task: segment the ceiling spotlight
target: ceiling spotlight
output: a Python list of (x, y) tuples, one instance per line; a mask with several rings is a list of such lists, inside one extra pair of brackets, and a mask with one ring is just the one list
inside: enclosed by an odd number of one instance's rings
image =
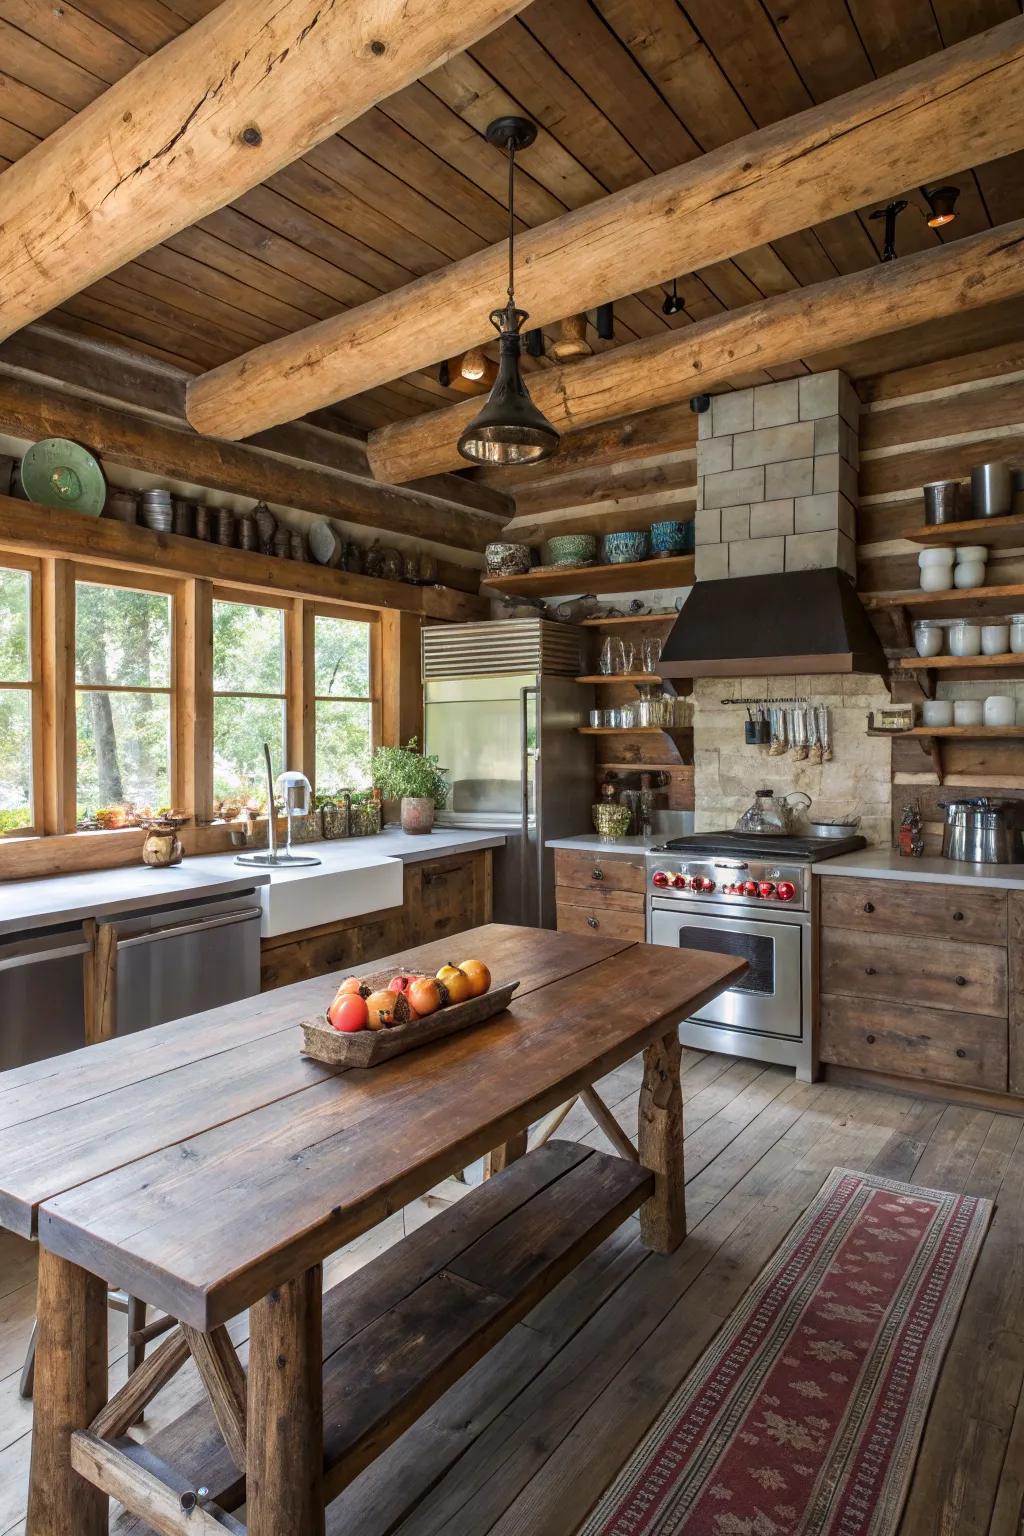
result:
[(677, 279), (673, 278), (671, 293), (666, 293), (662, 307), (662, 312), (667, 316), (672, 316), (685, 311), (685, 301), (679, 296), (677, 286)]
[(882, 263), (896, 259), (897, 255), (895, 240), (896, 232), (896, 221), (899, 215), (908, 205), (905, 199), (897, 199), (889, 203), (886, 207), (874, 210), (870, 215), (871, 220), (884, 220)]
[(516, 152), (529, 146), (536, 139), (536, 125), (527, 119), (509, 116), (494, 120), (485, 131), (488, 141), (508, 153), (508, 277), (506, 306), (491, 313), (490, 320), (499, 336), (499, 358), (497, 379), (483, 409), (464, 430), (457, 443), (459, 455), (473, 462), (502, 465), (532, 463), (547, 458), (558, 449), (559, 433), (533, 403), (520, 371), (521, 332), (528, 315), (516, 306), (514, 290), (514, 169)]
[(957, 218), (956, 207), (960, 189), (956, 186), (948, 185), (931, 189), (921, 188), (929, 207), (930, 213), (927, 219), (928, 227), (936, 228), (949, 224)]

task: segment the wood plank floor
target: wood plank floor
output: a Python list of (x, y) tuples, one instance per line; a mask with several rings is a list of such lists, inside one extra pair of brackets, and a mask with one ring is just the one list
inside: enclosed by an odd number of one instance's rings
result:
[[(1024, 1121), (986, 1111), (835, 1085), (796, 1083), (788, 1070), (687, 1050), (684, 1063), (688, 1239), (669, 1259), (647, 1254), (640, 1245), (635, 1218), (624, 1225), (332, 1505), (327, 1523), (330, 1536), (569, 1536), (835, 1165), (992, 1197), (997, 1207), (934, 1398), (900, 1536), (1021, 1536), (1024, 1485)], [(0, 1536), (22, 1536), (30, 1444), (31, 1410), (16, 1394), (33, 1308), (35, 1258), (32, 1246), (0, 1233)], [(465, 1186), (450, 1180), (331, 1259), (326, 1282), (336, 1283), (464, 1192)], [(641, 1071), (639, 1058), (609, 1075), (599, 1089), (628, 1131), (634, 1132)], [(201, 1390), (190, 1367), (152, 1405), (141, 1433), (173, 1418)], [(578, 1104), (558, 1134), (603, 1147), (605, 1138)], [(125, 1377), (124, 1318), (111, 1314), (112, 1383)]]

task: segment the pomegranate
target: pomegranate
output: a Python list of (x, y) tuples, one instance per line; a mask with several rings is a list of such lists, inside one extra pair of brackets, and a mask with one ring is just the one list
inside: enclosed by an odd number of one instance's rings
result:
[(356, 993), (364, 998), (369, 997), (373, 989), (365, 980), (354, 976), (350, 976), (344, 980), (338, 989), (339, 994), (344, 993)]
[(458, 967), (449, 963), (441, 967), (437, 974), (437, 978), (443, 985), (447, 992), (449, 1001), (454, 1004), (465, 1001), (474, 995), (470, 978)]
[(422, 1017), (433, 1013), (443, 1006), (445, 1000), (441, 984), (433, 977), (417, 977), (412, 982), (405, 996), (418, 1017)]
[(365, 1000), (368, 1016), (368, 1027), (373, 1030), (378, 1030), (398, 1024), (410, 1022), (414, 1016), (413, 1010), (404, 993), (398, 993), (385, 989), (373, 993)]

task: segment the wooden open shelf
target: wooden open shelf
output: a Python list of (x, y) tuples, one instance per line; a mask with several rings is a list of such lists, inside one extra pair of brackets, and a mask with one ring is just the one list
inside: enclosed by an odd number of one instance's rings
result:
[(518, 576), (486, 578), (482, 586), (514, 596), (552, 596), (588, 592), (599, 594), (692, 586), (694, 579), (694, 555), (649, 558), (643, 561), (573, 567), (539, 567)]
[(615, 735), (633, 735), (640, 734), (651, 735), (676, 734), (691, 730), (689, 726), (653, 727), (625, 726), (621, 727), (598, 727), (586, 726), (577, 728), (578, 733), (588, 735), (604, 736)]
[(926, 525), (909, 532), (904, 536), (909, 540), (925, 547), (948, 545), (983, 545), (990, 548), (1024, 547), (1024, 514), (1017, 513), (997, 517), (969, 519), (941, 525)]
[(903, 591), (867, 593), (861, 594), (862, 603), (868, 611), (898, 613), (901, 609), (909, 619), (970, 617), (998, 613), (1009, 613), (1017, 604), (1024, 613), (1024, 584), (1017, 583), (943, 592), (925, 592), (914, 588)]
[(1024, 655), (1011, 653), (994, 656), (960, 657), (944, 655), (928, 658), (913, 656), (899, 658), (895, 663), (896, 671), (914, 674), (927, 698), (934, 698), (937, 682), (944, 679), (971, 681), (978, 680), (1004, 680), (1017, 677), (1024, 678)]
[(666, 612), (650, 614), (630, 614), (615, 616), (599, 616), (587, 618), (581, 621), (584, 626), (616, 626), (624, 624), (645, 623), (651, 624), (670, 620), (674, 620), (679, 616), (675, 610)]
[(579, 684), (597, 685), (619, 683), (647, 683), (658, 684), (663, 680), (659, 675), (643, 673), (625, 673), (621, 674), (598, 674), (579, 676), (574, 680)]
[(868, 728), (868, 736), (888, 737), (892, 740), (910, 738), (918, 741), (924, 753), (930, 757), (940, 786), (945, 782), (946, 770), (943, 749), (944, 744), (949, 741), (981, 741), (1024, 740), (1024, 726), (991, 727), (979, 726), (952, 726), (944, 727), (917, 726), (903, 731), (887, 731)]

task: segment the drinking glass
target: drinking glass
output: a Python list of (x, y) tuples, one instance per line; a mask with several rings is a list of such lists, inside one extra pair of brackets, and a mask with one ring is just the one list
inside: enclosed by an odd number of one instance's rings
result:
[(641, 652), (644, 672), (650, 675), (656, 672), (661, 657), (662, 641), (659, 637), (647, 637), (642, 641)]
[(621, 638), (614, 636), (606, 636), (602, 644), (599, 659), (599, 669), (602, 675), (611, 675), (622, 670), (622, 660), (623, 648)]

